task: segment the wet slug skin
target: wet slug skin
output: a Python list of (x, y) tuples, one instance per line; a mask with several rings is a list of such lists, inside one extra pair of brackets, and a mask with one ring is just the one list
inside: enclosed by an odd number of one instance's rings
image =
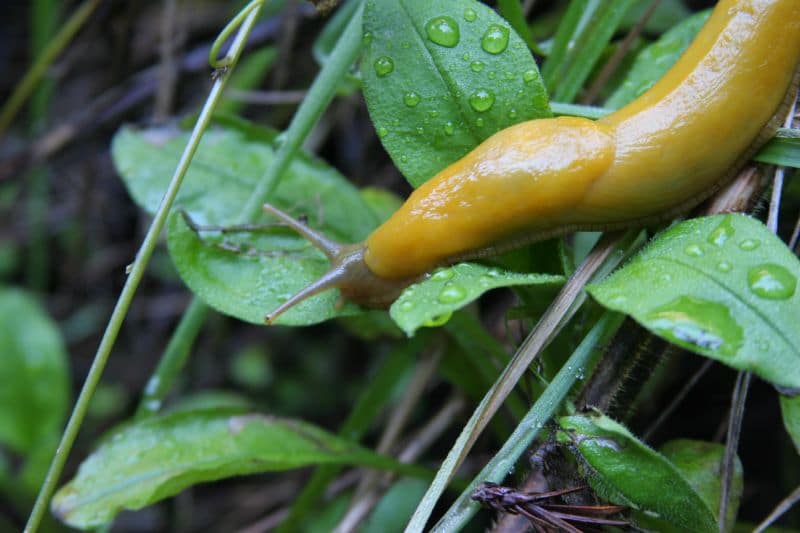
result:
[(573, 117), (532, 120), (501, 130), (418, 188), (403, 205), (359, 245), (341, 245), (331, 242), (268, 205), (264, 207), (302, 234), (325, 252), (333, 265), (328, 273), (267, 316), (268, 322), (300, 301), (329, 288), (340, 288), (344, 296), (364, 305), (384, 305), (392, 301), (407, 284), (437, 266), (487, 254), (509, 243), (520, 245), (578, 230), (634, 227), (672, 218), (698, 204), (724, 185), (764, 142), (773, 136), (797, 90), (800, 55), (800, 0), (722, 0), (684, 55), (651, 89), (617, 112), (596, 121)]

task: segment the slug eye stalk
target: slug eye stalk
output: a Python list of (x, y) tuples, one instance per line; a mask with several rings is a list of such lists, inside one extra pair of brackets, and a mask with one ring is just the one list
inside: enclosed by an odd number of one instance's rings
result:
[(345, 244), (332, 240), (270, 204), (264, 204), (263, 211), (277, 218), (285, 225), (307, 240), (330, 260), (330, 268), (326, 273), (291, 297), (265, 316), (265, 323), (271, 326), (281, 314), (305, 300), (326, 290), (336, 288), (340, 289), (344, 298), (368, 307), (386, 307), (399, 296), (399, 292), (417, 278), (406, 278), (398, 280), (381, 278), (372, 272), (364, 260), (365, 247), (363, 243), (353, 244)]

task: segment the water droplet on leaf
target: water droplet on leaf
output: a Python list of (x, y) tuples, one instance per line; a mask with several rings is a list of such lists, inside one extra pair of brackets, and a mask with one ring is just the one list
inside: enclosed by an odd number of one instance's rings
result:
[(464, 19), (469, 22), (474, 22), (477, 18), (477, 14), (475, 10), (471, 8), (466, 8), (464, 11)]
[(743, 342), (743, 330), (732, 316), (728, 308), (719, 303), (689, 296), (682, 296), (647, 314), (647, 321), (650, 327), (668, 339), (682, 345), (710, 351), (720, 355), (732, 356), (737, 353)]
[(421, 98), (419, 94), (414, 91), (409, 91), (403, 94), (403, 100), (406, 106), (410, 107), (414, 107), (419, 104)]
[(493, 106), (495, 99), (495, 95), (490, 91), (483, 89), (479, 89), (470, 95), (469, 100), (470, 105), (476, 112), (486, 112)]
[(762, 298), (774, 300), (783, 300), (792, 297), (795, 291), (797, 282), (796, 277), (783, 266), (771, 263), (767, 263), (752, 268), (748, 273), (748, 285), (753, 293)]
[(457, 45), (460, 39), (460, 32), (459, 27), (455, 20), (447, 16), (439, 16), (428, 21), (425, 26), (426, 34), (431, 41), (439, 45), (447, 47), (453, 47)]
[(392, 58), (388, 56), (383, 56), (374, 61), (374, 69), (376, 73), (379, 77), (384, 77), (390, 74), (394, 69), (394, 62)]
[(507, 27), (497, 24), (491, 24), (484, 34), (481, 40), (481, 46), (486, 52), (497, 55), (503, 52), (506, 48), (508, 44), (509, 34), (509, 30)]
[(760, 245), (760, 241), (755, 239), (744, 239), (739, 245), (740, 249), (744, 251), (751, 251), (757, 249)]

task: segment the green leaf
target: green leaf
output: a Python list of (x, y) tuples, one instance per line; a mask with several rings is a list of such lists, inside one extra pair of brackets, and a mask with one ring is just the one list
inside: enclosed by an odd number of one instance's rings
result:
[(418, 186), (446, 166), (462, 157), (495, 132), (521, 121), (550, 116), (546, 94), (536, 65), (523, 41), (503, 19), (482, 3), (472, 0), (399, 0), (367, 2), (364, 13), (365, 51), (361, 66), (365, 97), (372, 120), (384, 146), (396, 165), (412, 185)]
[(625, 14), (633, 4), (635, 0), (619, 0), (612, 2), (603, 2), (596, 0), (572, 0), (566, 13), (560, 23), (554, 39), (552, 50), (542, 68), (542, 72), (546, 85), (551, 91), (551, 99), (562, 102), (570, 102), (575, 98), (619, 26)]
[[(690, 15), (690, 10), (684, 5), (683, 0), (661, 0), (656, 7), (653, 13), (645, 24), (643, 31), (647, 34), (661, 34), (668, 30)], [(629, 29), (636, 25), (641, 19), (644, 14), (650, 7), (654, 0), (636, 0), (625, 15), (620, 25), (621, 28)]]
[(623, 83), (619, 87), (606, 101), (605, 106), (614, 109), (621, 107), (637, 98), (652, 86), (656, 81), (662, 77), (683, 53), (692, 41), (710, 15), (710, 9), (694, 14), (661, 36), (657, 41), (643, 49), (637, 56)]
[(320, 464), (352, 464), (413, 474), (414, 468), (376, 454), (304, 422), (230, 410), (206, 410), (170, 414), (130, 424), (108, 435), (99, 446), (82, 464), (75, 478), (58, 491), (52, 502), (53, 512), (63, 521), (71, 526), (85, 529), (108, 523), (121, 511), (138, 509), (175, 494), (197, 483), (246, 474), (279, 471)]
[[(714, 516), (718, 518), (721, 492), (722, 473), (725, 453), (725, 445), (717, 443), (686, 439), (677, 439), (665, 443), (659, 450), (666, 459), (673, 463), (711, 510)], [(737, 456), (734, 463), (734, 473), (728, 501), (726, 524), (732, 527), (735, 521), (743, 488), (743, 467)]]
[(628, 314), (650, 331), (673, 343), (737, 369), (751, 371), (778, 386), (800, 389), (800, 293), (797, 289), (797, 280), (800, 275), (800, 262), (788, 248), (759, 222), (743, 215), (720, 215), (682, 222), (656, 237), (649, 246), (624, 267), (602, 282), (587, 289), (605, 307)]
[(395, 483), (384, 495), (360, 530), (363, 533), (380, 533), (397, 531), (398, 532), (403, 530), (417, 505), (425, 493), (429, 483), (423, 480), (417, 479), (404, 478)]
[(67, 353), (58, 328), (31, 295), (18, 289), (0, 288), (0, 343), (2, 350), (0, 357), (0, 443), (24, 456), (44, 445), (54, 449), (53, 440), (60, 434), (70, 397)]
[(601, 496), (617, 503), (634, 507), (652, 517), (666, 520), (685, 531), (704, 532), (718, 532), (718, 526), (711, 509), (677, 468), (667, 459), (641, 442), (622, 425), (602, 415), (561, 417), (559, 424), (567, 432), (561, 438), (571, 442), (589, 470), (588, 480)]
[(799, 455), (800, 453), (800, 396), (781, 396), (780, 401), (784, 425), (791, 438)]
[(800, 129), (796, 129), (780, 128), (775, 137), (768, 142), (756, 155), (753, 159), (760, 162), (791, 167), (796, 168), (800, 168)]
[[(264, 315), (328, 269), (327, 260), (304, 239), (283, 228), (254, 232), (222, 233), (218, 231), (194, 232), (174, 213), (169, 223), (168, 241), (170, 253), (183, 280), (200, 298), (219, 311), (249, 322), (262, 323)], [(206, 132), (175, 204), (187, 211), (194, 223), (204, 225), (230, 225), (236, 222), (252, 190), (274, 157), (273, 148), (266, 142), (272, 134), (242, 121)], [(307, 215), (309, 224), (332, 238), (345, 242), (360, 241), (379, 223), (377, 217), (358, 191), (333, 169), (308, 157), (300, 157), (293, 162), (271, 200), (296, 216)], [(115, 163), (135, 201), (151, 213), (158, 204), (186, 140), (186, 134), (170, 130), (151, 129), (139, 132), (127, 127), (116, 134), (112, 149)], [(336, 292), (329, 291), (292, 309), (279, 319), (278, 324), (306, 325), (342, 314), (355, 313), (356, 306), (346, 306), (338, 313), (335, 308)], [(265, 217), (258, 222), (276, 222)]]
[(461, 263), (451, 267), (439, 269), (426, 279), (407, 288), (390, 308), (390, 316), (410, 337), (421, 326), (440, 326), (448, 321), (453, 312), (465, 306), (487, 291), (496, 288), (518, 285), (549, 284), (563, 283), (565, 277), (556, 275), (517, 273), (475, 263)]

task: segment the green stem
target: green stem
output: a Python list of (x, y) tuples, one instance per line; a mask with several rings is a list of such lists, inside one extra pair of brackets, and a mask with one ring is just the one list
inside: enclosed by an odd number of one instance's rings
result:
[(142, 419), (157, 413), (188, 358), (192, 344), (201, 330), (208, 312), (208, 306), (197, 297), (193, 297), (174, 332), (157, 367), (145, 386), (144, 393), (136, 412), (135, 419)]
[[(215, 81), (168, 187), (140, 248), (111, 316), (84, 384), (79, 395), (37, 498), (25, 529), (25, 533), (33, 533), (38, 529), (58, 480), (86, 413), (92, 396), (100, 378), (136, 290), (145, 272), (148, 262), (157, 243), (170, 209), (191, 161), (196, 151), (203, 133), (207, 127), (230, 74), (229, 70)], [(232, 66), (237, 61), (256, 19), (264, 0), (254, 0), (248, 7), (257, 4), (258, 8), (251, 8), (227, 54)]]
[(582, 373), (596, 346), (609, 337), (617, 329), (624, 319), (624, 315), (610, 312), (606, 312), (589, 332), (529, 411), (500, 450), (479, 473), (436, 525), (432, 531), (439, 532), (460, 530), (479, 509), (479, 504), (470, 500), (472, 493), (484, 482), (502, 482), (519, 458), (527, 449), (562, 402), (576, 381)]
[(251, 222), (261, 211), (261, 207), (273, 193), (281, 178), (312, 128), (335, 95), (339, 83), (360, 54), (362, 46), (362, 23), (363, 3), (362, 1), (331, 53), (329, 61), (325, 63), (312, 84), (302, 104), (298, 109), (285, 133), (284, 141), (276, 153), (275, 160), (262, 177), (242, 211), (242, 222)]
[(99, 4), (101, 0), (86, 0), (73, 14), (49, 43), (26, 73), (0, 111), (0, 137), (4, 133), (22, 106), (29, 98), (49, 67), (83, 26), (86, 21)]

